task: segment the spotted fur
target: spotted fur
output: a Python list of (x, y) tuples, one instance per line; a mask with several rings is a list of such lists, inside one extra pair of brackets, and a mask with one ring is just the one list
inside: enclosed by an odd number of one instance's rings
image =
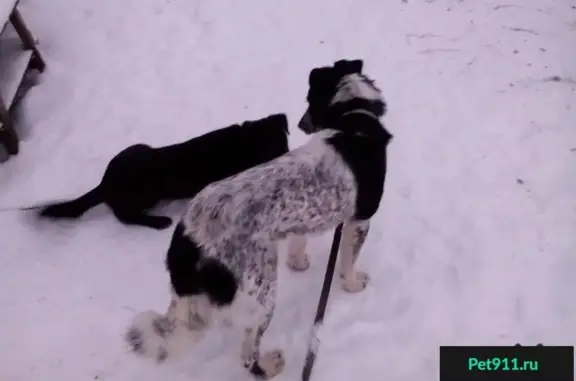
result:
[[(386, 148), (391, 136), (378, 119), (384, 115), (385, 103), (375, 85), (362, 74), (362, 61), (340, 61), (331, 67), (313, 69), (310, 75), (309, 106), (299, 127), (314, 134), (308, 143), (270, 162), (252, 168), (206, 187), (190, 202), (175, 231), (166, 259), (173, 291), (173, 299), (167, 314), (153, 316), (144, 324), (132, 324), (128, 340), (136, 352), (152, 351), (158, 360), (167, 357), (169, 342), (178, 336), (178, 326), (193, 331), (202, 331), (222, 312), (236, 306), (245, 314), (234, 314), (234, 320), (245, 332), (241, 355), (245, 366), (255, 377), (272, 378), (283, 369), (284, 360), (281, 349), (261, 354), (260, 341), (274, 315), (277, 288), (278, 240), (289, 238), (289, 266), (303, 270), (307, 267), (305, 236), (325, 232), (344, 222), (340, 269), (343, 288), (350, 292), (362, 291), (368, 280), (367, 274), (356, 270), (355, 263), (369, 229), (369, 220), (378, 210), (383, 191), (386, 166)], [(158, 323), (158, 319), (167, 319), (176, 324)], [(137, 340), (133, 339), (135, 331), (139, 333)], [(158, 345), (143, 345), (155, 341)]]

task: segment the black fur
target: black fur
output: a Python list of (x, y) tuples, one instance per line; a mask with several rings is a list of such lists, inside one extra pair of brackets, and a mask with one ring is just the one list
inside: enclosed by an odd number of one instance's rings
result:
[(249, 372), (257, 378), (260, 379), (267, 379), (266, 374), (259, 364), (257, 363), (259, 362), (253, 362), (248, 368)]
[(377, 212), (383, 195), (386, 172), (386, 148), (392, 136), (384, 129), (379, 121), (369, 116), (359, 113), (355, 113), (341, 117), (329, 125), (333, 128), (345, 132), (326, 139), (343, 158), (353, 172), (357, 185), (356, 208), (355, 220), (368, 220)]
[(231, 304), (236, 294), (238, 287), (238, 282), (233, 274), (225, 266), (215, 259), (203, 258), (199, 247), (194, 243), (184, 233), (184, 227), (182, 223), (178, 223), (174, 232), (166, 258), (166, 266), (171, 278), (172, 287), (175, 293), (181, 297), (202, 294), (206, 294), (211, 302), (215, 305), (220, 307)]
[(53, 218), (78, 218), (88, 210), (101, 203), (107, 204), (120, 221), (129, 225), (141, 225), (156, 229), (165, 229), (173, 222), (169, 217), (151, 215), (146, 212), (155, 206), (157, 202), (192, 198), (207, 185), (278, 157), (288, 151), (288, 123), (285, 114), (275, 114), (261, 120), (251, 121), (210, 132), (182, 143), (158, 148), (153, 148), (143, 144), (133, 145), (120, 152), (110, 162), (99, 185), (84, 195), (72, 201), (54, 204), (44, 207), (39, 216)]

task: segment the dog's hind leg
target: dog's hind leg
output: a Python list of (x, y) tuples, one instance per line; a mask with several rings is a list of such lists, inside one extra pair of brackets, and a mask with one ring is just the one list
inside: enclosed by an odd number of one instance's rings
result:
[(260, 287), (262, 296), (259, 301), (262, 304), (259, 309), (261, 314), (257, 325), (245, 329), (244, 338), (242, 345), (242, 359), (244, 363), (244, 367), (250, 371), (253, 375), (259, 378), (269, 379), (277, 375), (283, 370), (285, 362), (283, 350), (277, 349), (261, 354), (260, 347), (261, 340), (273, 317), (275, 305), (276, 289), (276, 280), (268, 282), (263, 282)]
[(342, 288), (346, 291), (354, 293), (361, 291), (365, 288), (369, 280), (369, 276), (364, 272), (356, 270), (355, 264), (368, 233), (370, 224), (368, 219), (363, 221), (351, 221), (346, 223), (343, 228), (341, 244), (340, 245), (340, 276), (342, 280)]
[(262, 255), (263, 261), (258, 260), (248, 266), (248, 277), (253, 279), (244, 283), (248, 295), (256, 299), (256, 307), (250, 310), (250, 314), (255, 318), (245, 326), (244, 339), (242, 345), (242, 359), (245, 367), (256, 377), (267, 379), (274, 377), (283, 370), (285, 362), (283, 350), (277, 349), (262, 354), (260, 347), (261, 340), (273, 317), (276, 301), (277, 277), (277, 248), (275, 243), (270, 243), (262, 253), (253, 253), (257, 256)]
[(116, 217), (123, 223), (127, 225), (137, 225), (144, 226), (158, 230), (162, 230), (168, 228), (172, 223), (172, 219), (168, 217), (164, 216), (156, 216), (148, 214), (143, 211), (132, 211), (123, 209), (113, 208), (113, 212)]
[(307, 253), (305, 252), (307, 241), (306, 236), (297, 235), (293, 235), (288, 238), (288, 254), (286, 263), (289, 268), (295, 271), (304, 271), (308, 269), (310, 265), (309, 259)]

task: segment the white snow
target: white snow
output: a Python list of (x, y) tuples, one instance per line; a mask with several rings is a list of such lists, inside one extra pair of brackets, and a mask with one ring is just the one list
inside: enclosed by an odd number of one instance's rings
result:
[[(312, 380), (417, 381), (437, 379), (439, 345), (504, 345), (521, 344), (572, 345), (576, 342), (576, 233), (576, 53), (576, 2), (567, 0), (430, 1), (418, 0), (316, 0), (312, 1), (216, 0), (103, 0), (86, 2), (62, 0), (22, 0), (21, 9), (32, 31), (39, 40), (49, 68), (23, 100), (21, 125), (28, 130), (20, 155), (0, 166), (0, 207), (22, 206), (79, 195), (96, 184), (111, 156), (136, 141), (162, 146), (246, 119), (256, 119), (274, 112), (286, 112), (291, 120), (291, 144), (295, 147), (307, 140), (295, 125), (304, 110), (308, 70), (341, 58), (364, 58), (366, 72), (378, 82), (389, 104), (389, 114), (383, 119), (395, 137), (390, 147), (386, 193), (359, 262), (373, 277), (368, 289), (358, 295), (345, 294), (334, 281)], [(74, 224), (39, 223), (22, 212), (0, 211), (0, 381), (72, 380), (139, 381), (240, 381), (253, 379), (240, 367), (240, 335), (230, 328), (214, 332), (182, 358), (157, 366), (128, 353), (121, 336), (135, 313), (150, 309), (164, 311), (169, 301), (168, 278), (162, 263), (172, 232), (122, 226), (102, 205)], [(265, 348), (282, 347), (287, 355), (286, 369), (276, 380), (298, 380), (330, 248), (331, 232), (311, 243), (312, 265), (308, 273), (292, 274), (282, 265), (277, 313), (265, 339)]]

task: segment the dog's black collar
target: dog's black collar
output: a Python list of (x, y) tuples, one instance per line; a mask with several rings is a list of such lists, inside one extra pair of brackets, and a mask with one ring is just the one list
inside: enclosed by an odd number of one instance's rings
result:
[(345, 112), (341, 115), (342, 117), (353, 114), (363, 114), (372, 118), (378, 121), (379, 121), (379, 118), (373, 113), (367, 110), (363, 109), (355, 109), (357, 110), (353, 110)]

